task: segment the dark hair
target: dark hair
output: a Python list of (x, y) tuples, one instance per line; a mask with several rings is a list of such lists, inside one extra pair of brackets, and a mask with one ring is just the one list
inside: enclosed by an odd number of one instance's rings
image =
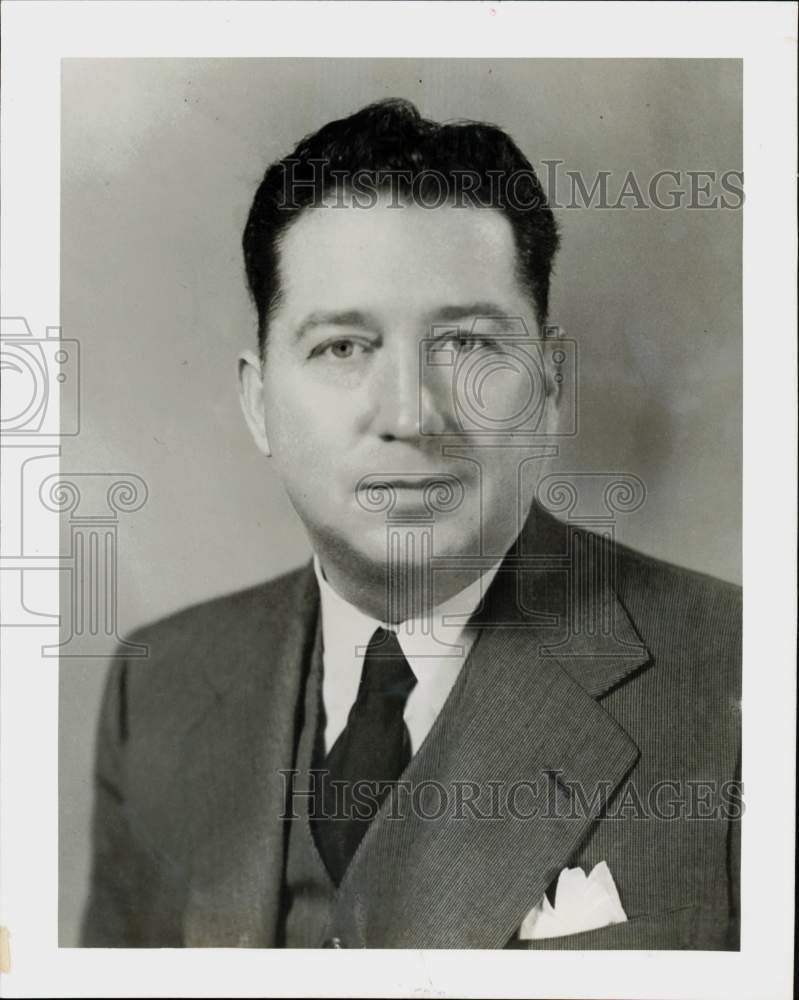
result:
[(403, 203), (411, 201), (432, 207), (428, 199), (432, 193), (439, 204), (453, 200), (456, 204), (497, 208), (509, 219), (515, 239), (519, 279), (531, 294), (540, 324), (547, 319), (550, 275), (559, 240), (555, 221), (532, 165), (509, 136), (496, 125), (470, 121), (439, 123), (423, 118), (411, 101), (389, 98), (369, 105), (348, 117), (328, 123), (301, 141), (293, 152), (268, 168), (253, 201), (242, 238), (248, 286), (257, 310), (259, 346), (263, 357), (269, 319), (280, 297), (277, 253), (282, 232), (306, 208), (321, 204), (324, 197), (343, 190), (371, 194), (391, 188)]

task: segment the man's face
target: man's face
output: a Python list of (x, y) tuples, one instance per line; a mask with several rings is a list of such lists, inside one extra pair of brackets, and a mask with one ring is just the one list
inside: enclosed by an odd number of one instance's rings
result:
[[(371, 487), (384, 483), (392, 498), (391, 519), (412, 520), (426, 512), (426, 484), (453, 476), (464, 497), (453, 509), (432, 513), (435, 555), (503, 554), (519, 528), (518, 472), (531, 438), (501, 438), (485, 432), (513, 427), (513, 416), (540, 406), (539, 434), (548, 427), (553, 401), (543, 379), (536, 385), (530, 370), (541, 373), (541, 356), (529, 342), (538, 336), (533, 304), (516, 278), (514, 238), (509, 222), (497, 211), (470, 207), (390, 207), (383, 201), (373, 208), (329, 207), (307, 210), (285, 231), (280, 247), (280, 301), (270, 325), (261, 387), (252, 355), (243, 378), (245, 413), (261, 446), (271, 454), (293, 504), (305, 524), (317, 552), (382, 566), (387, 558), (386, 510)], [(520, 350), (531, 354), (528, 368), (519, 363)]]

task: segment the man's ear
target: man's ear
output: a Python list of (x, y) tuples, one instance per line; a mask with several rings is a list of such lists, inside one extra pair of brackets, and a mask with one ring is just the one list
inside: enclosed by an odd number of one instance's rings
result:
[(252, 350), (245, 350), (238, 357), (239, 398), (245, 420), (258, 449), (268, 458), (271, 454), (265, 423), (264, 388), (261, 362)]
[(566, 376), (563, 370), (562, 356), (563, 352), (558, 350), (558, 339), (563, 336), (563, 331), (556, 326), (548, 325), (543, 328), (542, 346), (544, 359), (544, 379), (546, 398), (544, 421), (545, 423), (544, 434), (557, 434), (560, 416), (560, 406), (564, 390), (564, 383)]

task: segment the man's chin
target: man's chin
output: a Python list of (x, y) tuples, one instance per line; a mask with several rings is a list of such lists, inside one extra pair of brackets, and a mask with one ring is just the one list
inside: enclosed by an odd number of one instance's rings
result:
[(339, 527), (325, 534), (325, 548), (339, 559), (344, 558), (370, 568), (372, 574), (384, 574), (388, 567), (423, 569), (429, 565), (433, 557), (440, 558), (474, 557), (480, 554), (480, 532), (464, 532), (464, 523), (457, 524), (454, 518), (437, 522), (413, 521), (384, 521), (378, 525), (363, 523), (344, 533)]

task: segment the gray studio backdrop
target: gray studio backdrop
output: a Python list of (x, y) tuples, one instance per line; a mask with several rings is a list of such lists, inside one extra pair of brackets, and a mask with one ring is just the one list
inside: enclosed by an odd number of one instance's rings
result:
[[(616, 194), (630, 169), (645, 183), (660, 170), (726, 172), (741, 169), (741, 63), (707, 60), (113, 59), (63, 61), (61, 272), (63, 334), (81, 344), (81, 433), (63, 441), (62, 470), (134, 473), (146, 482), (150, 496), (140, 511), (119, 517), (119, 634), (184, 605), (268, 578), (304, 561), (310, 553), (302, 530), (270, 469), (249, 440), (237, 407), (236, 351), (254, 343), (255, 322), (245, 292), (239, 240), (252, 196), (267, 163), (289, 151), (301, 136), (378, 98), (409, 97), (429, 117), (486, 119), (508, 129), (536, 166), (553, 159), (591, 180), (604, 169)], [(553, 287), (552, 319), (579, 342), (581, 434), (564, 448), (560, 468), (635, 473), (647, 486), (647, 503), (618, 522), (618, 537), (645, 552), (737, 582), (740, 577), (741, 443), (741, 210), (632, 208), (620, 209), (564, 209), (558, 213), (564, 239)], [(94, 725), (107, 661), (77, 658), (62, 660), (60, 739), (60, 944), (75, 945), (87, 881)]]

